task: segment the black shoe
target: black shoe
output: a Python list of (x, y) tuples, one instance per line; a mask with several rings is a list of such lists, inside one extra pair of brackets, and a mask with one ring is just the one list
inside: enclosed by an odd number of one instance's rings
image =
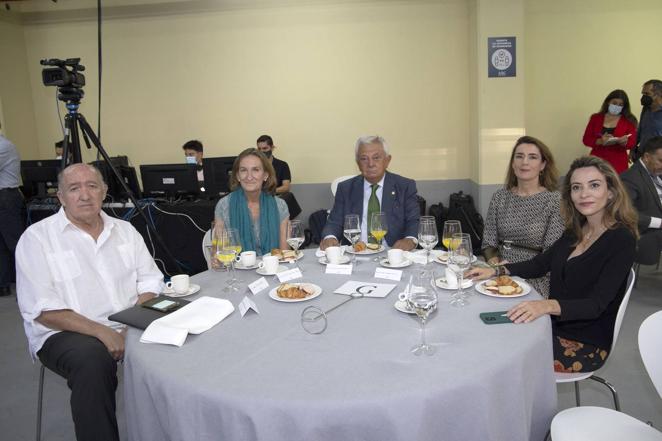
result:
[(10, 287), (6, 286), (7, 287), (0, 287), (0, 297), (9, 296), (12, 294)]

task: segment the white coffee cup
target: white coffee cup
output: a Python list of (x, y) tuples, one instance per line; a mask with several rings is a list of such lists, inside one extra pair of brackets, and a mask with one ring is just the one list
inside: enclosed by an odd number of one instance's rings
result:
[(325, 249), (325, 254), (328, 262), (332, 264), (339, 264), (344, 253), (344, 248), (337, 246), (332, 246)]
[(190, 280), (188, 275), (184, 274), (180, 274), (171, 277), (170, 281), (166, 283), (166, 287), (172, 290), (178, 294), (183, 294), (188, 292), (190, 284)]
[(404, 251), (400, 249), (398, 249), (392, 248), (394, 249), (389, 249), (387, 253), (388, 259), (389, 264), (393, 266), (399, 265), (403, 263), (404, 259)]
[(241, 254), (236, 258), (237, 262), (241, 263), (242, 266), (247, 267), (251, 267), (255, 265), (256, 261), (256, 252), (254, 251), (244, 251), (246, 252), (241, 252)]
[(450, 287), (455, 289), (458, 285), (458, 279), (456, 274), (452, 269), (447, 267), (445, 273), (446, 284)]
[(258, 267), (262, 269), (268, 274), (276, 274), (278, 270), (279, 262), (279, 256), (267, 256), (269, 255), (263, 257)]

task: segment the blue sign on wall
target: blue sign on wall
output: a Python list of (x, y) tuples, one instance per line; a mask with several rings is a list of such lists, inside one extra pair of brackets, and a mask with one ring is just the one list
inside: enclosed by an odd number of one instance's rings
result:
[(516, 37), (490, 37), (488, 40), (488, 77), (516, 77)]

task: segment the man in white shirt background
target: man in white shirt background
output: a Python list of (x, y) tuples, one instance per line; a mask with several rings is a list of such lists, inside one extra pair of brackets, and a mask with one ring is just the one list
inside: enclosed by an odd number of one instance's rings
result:
[(59, 212), (29, 227), (21, 237), (16, 250), (17, 282), (17, 295), (31, 354), (50, 369), (67, 379), (71, 392), (71, 405), (77, 440), (119, 440), (115, 408), (115, 392), (117, 385), (116, 362), (124, 357), (124, 335), (119, 324), (108, 320), (109, 315), (153, 298), (163, 288), (163, 277), (146, 248), (143, 238), (129, 223), (106, 215), (101, 209), (107, 188), (98, 169), (86, 164), (74, 164), (60, 172), (57, 194), (62, 206)]
[(11, 294), (10, 287), (14, 273), (14, 252), (25, 225), (24, 212), (25, 208), (22, 194), (19, 190), (20, 158), (16, 148), (7, 138), (0, 134), (0, 296), (7, 296)]

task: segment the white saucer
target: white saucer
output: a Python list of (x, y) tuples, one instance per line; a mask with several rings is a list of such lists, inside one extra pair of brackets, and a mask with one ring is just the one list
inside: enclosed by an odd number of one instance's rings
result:
[[(351, 259), (350, 256), (344, 255), (342, 255), (338, 264), (344, 264), (348, 263)], [(318, 262), (324, 265), (326, 265), (330, 263), (325, 256), (318, 258)]]
[[(435, 283), (437, 287), (448, 290), (454, 290), (458, 289), (457, 283), (453, 285), (449, 285), (445, 278), (442, 277), (435, 280)], [(464, 279), (462, 285), (463, 289), (470, 288), (473, 284), (473, 280), (469, 279)]]
[(196, 284), (191, 283), (189, 286), (189, 290), (186, 292), (181, 294), (177, 293), (171, 288), (166, 287), (165, 286), (161, 293), (170, 297), (183, 297), (191, 295), (196, 293), (200, 290), (200, 286)]
[(403, 260), (400, 264), (394, 265), (390, 264), (387, 257), (379, 260), (380, 265), (389, 268), (402, 268), (410, 266), (412, 263), (412, 261), (407, 259)]
[(413, 310), (409, 308), (406, 302), (398, 299), (395, 303), (394, 305), (395, 309), (401, 312), (408, 314), (416, 314)]
[(279, 265), (277, 269), (276, 273), (271, 273), (267, 272), (264, 268), (258, 268), (256, 271), (258, 274), (268, 276), (274, 275), (280, 272), (286, 271), (287, 269), (287, 267), (283, 265)]
[(245, 266), (240, 262), (235, 262), (235, 269), (244, 270), (250, 270), (257, 269), (258, 267), (259, 262), (257, 261), (251, 266)]

